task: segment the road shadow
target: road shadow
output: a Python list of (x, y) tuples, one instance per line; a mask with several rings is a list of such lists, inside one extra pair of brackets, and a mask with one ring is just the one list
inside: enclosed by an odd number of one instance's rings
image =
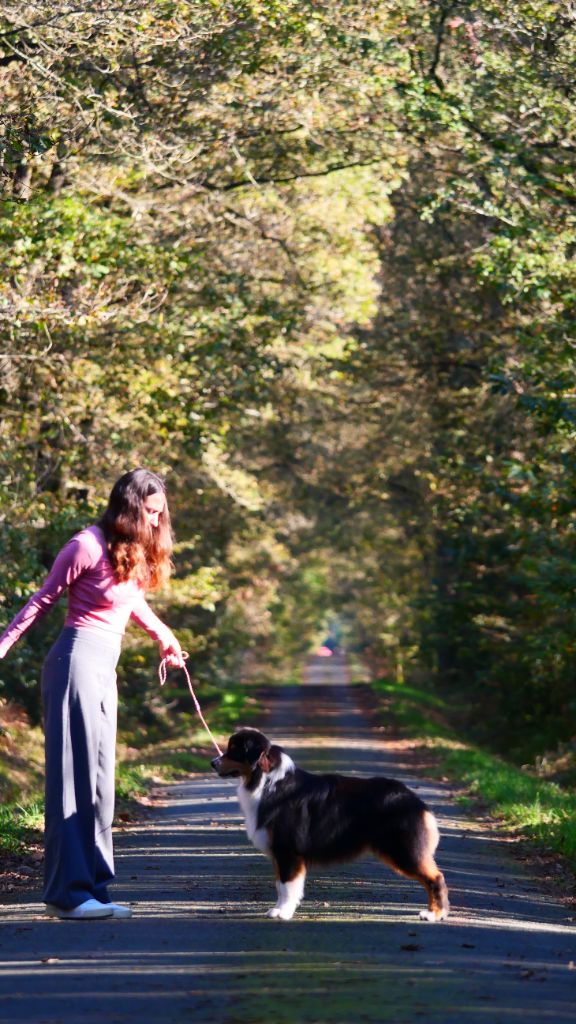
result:
[(147, 821), (117, 836), (118, 870), (117, 898), (135, 905), (130, 921), (64, 922), (43, 919), (37, 899), (0, 907), (0, 1021), (63, 1022), (189, 1021), (224, 1024), (336, 1022), (471, 1022), (576, 1021), (576, 930), (563, 905), (551, 899), (517, 859), (513, 845), (486, 820), (469, 820), (457, 805), (450, 787), (415, 776), (412, 765), (362, 711), (337, 659), (330, 666), (309, 664), (305, 684), (267, 691), (268, 709), (261, 726), (306, 769), (398, 776), (415, 788), (439, 816), (442, 838), (438, 859), (450, 887), (453, 915), (440, 926), (419, 922), (418, 912), (425, 904), (423, 889), (370, 859), (310, 874), (304, 902), (292, 922), (270, 921), (265, 912), (276, 901), (271, 865), (247, 842), (232, 782), (207, 774), (164, 789), (162, 803)]

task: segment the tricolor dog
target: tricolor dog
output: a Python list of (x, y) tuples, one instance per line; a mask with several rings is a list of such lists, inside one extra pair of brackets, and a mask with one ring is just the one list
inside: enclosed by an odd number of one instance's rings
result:
[(428, 909), (419, 913), (422, 920), (441, 921), (449, 915), (449, 903), (445, 880), (434, 859), (439, 837), (435, 817), (420, 798), (401, 782), (386, 778), (361, 778), (332, 774), (315, 774), (299, 769), (282, 748), (271, 743), (264, 734), (254, 728), (241, 728), (230, 737), (226, 751), (210, 763), (220, 777), (239, 777), (238, 797), (245, 819), (246, 831), (253, 845), (271, 858), (275, 869), (278, 900), (267, 916), (290, 920), (303, 897), (308, 864), (325, 864), (353, 859), (365, 852), (372, 852), (396, 871), (421, 883), (428, 893)]

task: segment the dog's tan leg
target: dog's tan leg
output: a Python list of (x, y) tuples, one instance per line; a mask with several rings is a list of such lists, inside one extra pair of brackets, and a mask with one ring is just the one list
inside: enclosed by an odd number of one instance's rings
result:
[(427, 810), (422, 819), (423, 831), (420, 836), (421, 847), (417, 854), (413, 851), (399, 853), (394, 857), (382, 851), (377, 851), (381, 859), (397, 872), (422, 884), (426, 889), (428, 896), (428, 909), (420, 912), (420, 919), (436, 922), (446, 919), (450, 911), (447, 887), (442, 873), (435, 862), (434, 855), (439, 839), (439, 835), (435, 817)]
[(267, 917), (290, 920), (293, 916), (297, 907), (303, 898), (306, 874), (305, 863), (300, 860), (290, 865), (280, 865), (275, 861), (277, 879), (276, 884), (278, 899), (276, 905), (268, 911)]
[(420, 911), (420, 919), (435, 922), (444, 920), (449, 914), (449, 907), (448, 892), (444, 877), (433, 860), (425, 869), (414, 876), (419, 881), (424, 885), (428, 893), (428, 909)]
[(417, 872), (414, 877), (424, 885), (428, 893), (428, 909), (420, 912), (420, 919), (431, 921), (441, 921), (449, 915), (449, 907), (448, 892), (444, 877), (433, 858), (439, 842), (439, 834), (436, 820), (432, 812), (426, 811), (423, 822), (427, 840), (427, 848), (420, 861)]
[(391, 867), (396, 872), (421, 883), (425, 888), (428, 894), (428, 909), (420, 911), (420, 919), (436, 922), (441, 921), (448, 917), (449, 907), (448, 892), (444, 877), (432, 857), (416, 868), (409, 869), (396, 863), (393, 859), (380, 854), (381, 859)]

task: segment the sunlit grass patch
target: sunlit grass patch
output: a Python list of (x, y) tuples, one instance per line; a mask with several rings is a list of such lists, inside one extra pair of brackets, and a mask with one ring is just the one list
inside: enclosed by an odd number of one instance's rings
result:
[(35, 800), (25, 804), (6, 804), (0, 807), (0, 852), (13, 854), (21, 852), (27, 845), (38, 840), (43, 827), (43, 805), (41, 801)]
[(207, 756), (176, 748), (169, 744), (163, 745), (152, 746), (149, 751), (140, 751), (137, 759), (119, 760), (116, 772), (116, 797), (122, 801), (143, 799), (154, 784), (171, 782), (187, 774), (209, 770), (209, 762)]
[(452, 778), (465, 784), (471, 797), (479, 796), (492, 813), (496, 814), (504, 824), (544, 843), (552, 849), (576, 861), (576, 795), (573, 791), (565, 790), (555, 783), (541, 780), (527, 769), (520, 769), (485, 751), (465, 745), (458, 749), (449, 749), (439, 739), (434, 748), (440, 757), (442, 769)]

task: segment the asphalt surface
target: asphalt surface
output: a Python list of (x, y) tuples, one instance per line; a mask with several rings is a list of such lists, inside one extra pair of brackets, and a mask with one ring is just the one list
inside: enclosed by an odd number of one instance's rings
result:
[(346, 665), (337, 658), (311, 660), (302, 686), (278, 687), (262, 726), (305, 768), (398, 776), (415, 788), (438, 814), (443, 836), (437, 857), (450, 889), (452, 915), (442, 924), (419, 922), (418, 911), (426, 905), (425, 890), (370, 859), (309, 874), (305, 900), (290, 923), (267, 919), (266, 910), (275, 903), (274, 881), (268, 860), (247, 843), (235, 795), (235, 784), (207, 774), (168, 788), (150, 820), (117, 836), (117, 900), (133, 903), (134, 916), (126, 921), (63, 922), (44, 918), (38, 896), (0, 906), (0, 1021), (40, 1024), (186, 1022), (201, 1024), (347, 1024), (369, 1022), (440, 1024), (458, 1021), (498, 1024), (576, 1021), (576, 930), (573, 913), (540, 885), (518, 858), (518, 849), (485, 820), (467, 819), (446, 787), (414, 776), (413, 758), (375, 726), (356, 703), (355, 689), (346, 685)]

